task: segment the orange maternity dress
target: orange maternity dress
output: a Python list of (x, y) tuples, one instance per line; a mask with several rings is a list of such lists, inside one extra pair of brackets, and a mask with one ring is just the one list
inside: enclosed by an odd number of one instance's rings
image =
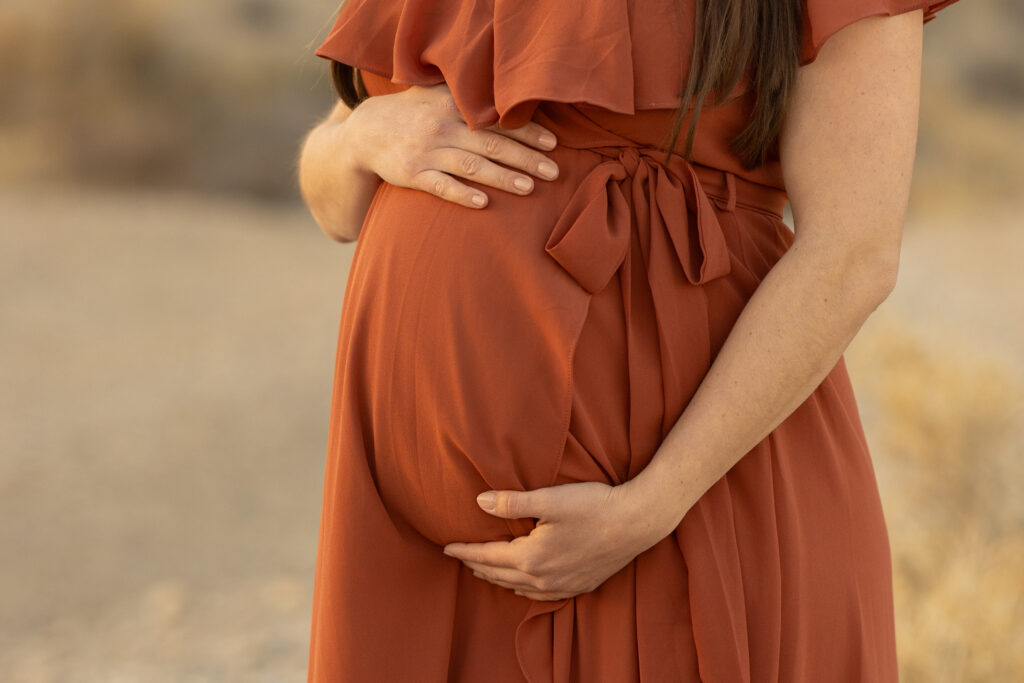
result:
[[(675, 152), (666, 164), (658, 147), (673, 121), (693, 42), (694, 0), (598, 0), (536, 3), (517, 0), (349, 0), (317, 55), (359, 67), (372, 96), (446, 81), (470, 128), (521, 126), (533, 119), (556, 133), (559, 176), (522, 197), (481, 185), (491, 199), (484, 210), (463, 207), (418, 190), (382, 183), (373, 199), (355, 249), (341, 311), (314, 591), (308, 681), (315, 682), (741, 683), (895, 682), (897, 678), (890, 548), (872, 463), (843, 359), (800, 407), (711, 487), (672, 532), (592, 592), (559, 601), (534, 601), (481, 579), (441, 549), (446, 543), (506, 540), (529, 533), (536, 521), (489, 516), (474, 501), (482, 490), (527, 490), (580, 480), (622, 484), (643, 469), (688, 403), (750, 296), (794, 239), (782, 216), (787, 199), (777, 155), (759, 168), (745, 171), (727, 145), (749, 120), (753, 93), (744, 79), (727, 105), (704, 109), (699, 118), (692, 164)], [(955, 0), (804, 0), (803, 64), (814, 59), (826, 38), (861, 17), (924, 9), (924, 22)]]

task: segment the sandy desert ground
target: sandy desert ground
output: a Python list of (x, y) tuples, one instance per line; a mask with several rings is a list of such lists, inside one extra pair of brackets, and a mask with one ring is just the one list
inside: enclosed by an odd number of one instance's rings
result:
[[(0, 6), (0, 433), (0, 682), (22, 683), (304, 682), (324, 452), (338, 318), (352, 250), (324, 238), (299, 202), (293, 165), (300, 138), (334, 103), (324, 62), (311, 54), (332, 23), (337, 0), (177, 0), (12, 0)], [(893, 546), (901, 669), (903, 683), (985, 683), (1024, 680), (1024, 413), (1024, 159), (1018, 140), (1024, 127), (1023, 4), (1018, 0), (971, 0), (945, 9), (926, 29), (918, 153), (899, 286), (865, 326), (846, 355), (876, 463)]]
[[(146, 681), (304, 681), (316, 536), (337, 321), (353, 246), (327, 241), (301, 206), (253, 203), (180, 194), (10, 188), (0, 191), (0, 338), (4, 352), (0, 422), (0, 539), (6, 552), (0, 575), (0, 665), (6, 681), (40, 683)], [(1019, 534), (1024, 511), (1009, 482), (1021, 482), (1024, 367), (1024, 273), (1020, 207), (1005, 206), (985, 214), (915, 214), (907, 225), (898, 290), (868, 322), (847, 355), (873, 446), (896, 555), (905, 681), (994, 681), (1021, 664), (1020, 614), (1024, 551)], [(963, 629), (990, 634), (984, 644)]]

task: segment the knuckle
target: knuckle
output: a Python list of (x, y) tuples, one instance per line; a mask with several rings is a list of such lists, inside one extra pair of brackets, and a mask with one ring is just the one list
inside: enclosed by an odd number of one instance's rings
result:
[(471, 175), (475, 175), (480, 172), (482, 163), (480, 157), (471, 153), (465, 153), (460, 160), (460, 166), (465, 173)]
[(519, 496), (504, 495), (502, 499), (503, 506), (506, 514), (513, 516), (518, 515), (521, 508), (521, 504)]
[(458, 112), (457, 104), (453, 94), (449, 93), (446, 93), (439, 98), (438, 103), (439, 107), (442, 111), (454, 113)]
[(412, 179), (416, 178), (423, 170), (423, 164), (418, 155), (408, 155), (401, 158), (399, 162), (399, 168), (404, 177)]
[(526, 554), (521, 558), (520, 569), (523, 573), (534, 575), (540, 570), (540, 558), (531, 553), (530, 554)]
[(433, 189), (433, 193), (438, 196), (443, 198), (447, 197), (449, 184), (444, 178), (437, 178), (432, 183)]
[(503, 136), (492, 132), (486, 134), (484, 141), (484, 147), (488, 154), (495, 155), (503, 149), (504, 143)]
[(420, 129), (424, 134), (429, 136), (440, 137), (446, 134), (449, 128), (449, 124), (445, 119), (434, 116), (435, 117), (426, 117), (420, 121)]
[(531, 491), (531, 507), (538, 513), (548, 509), (548, 502), (550, 498), (550, 493), (543, 489)]

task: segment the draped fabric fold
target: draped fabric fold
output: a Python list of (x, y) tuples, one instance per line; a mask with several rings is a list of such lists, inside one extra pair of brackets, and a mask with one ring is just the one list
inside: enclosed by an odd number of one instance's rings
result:
[[(730, 255), (719, 219), (695, 166), (676, 153), (663, 163), (661, 150), (641, 145), (589, 147), (606, 158), (586, 175), (557, 219), (544, 248), (590, 295), (600, 292), (621, 269), (623, 302), (627, 325), (630, 396), (630, 479), (643, 469), (692, 396), (710, 362), (711, 342), (707, 319), (707, 301), (701, 286), (731, 273)], [(530, 683), (565, 683), (570, 680), (570, 656), (575, 620), (573, 599), (534, 602), (516, 630), (516, 651), (524, 675)], [(681, 563), (672, 535), (637, 559), (637, 609), (654, 608), (666, 587), (644, 579), (665, 574), (649, 564)], [(639, 666), (646, 672), (667, 672), (674, 664), (661, 661), (663, 649), (641, 645)], [(743, 586), (722, 586), (726, 594), (718, 597), (725, 601)], [(735, 624), (722, 615), (733, 637), (745, 624)], [(641, 325), (655, 319), (658, 333), (653, 335)], [(657, 338), (658, 348), (646, 348), (643, 341)], [(645, 387), (661, 387), (660, 396), (652, 396)], [(644, 614), (637, 614), (638, 623), (644, 623)], [(613, 475), (614, 484), (624, 483)], [(696, 349), (703, 357), (692, 357)]]
[(843, 681), (896, 681), (890, 567), (882, 510), (847, 376), (841, 363), (809, 401), (700, 497), (673, 531), (591, 592), (560, 601), (532, 601), (482, 580), (440, 552), (445, 543), (509, 540), (532, 532), (532, 518), (500, 519), (480, 511), (474, 496), (484, 489), (527, 490), (576, 481), (625, 482), (642, 471), (687, 405), (759, 282), (792, 244), (793, 234), (782, 221), (785, 191), (652, 147), (669, 114), (641, 113), (606, 127), (575, 107), (544, 104), (536, 120), (557, 135), (560, 182), (538, 185), (531, 200), (495, 192), (488, 211), (471, 210), (411, 189), (385, 185), (361, 233), (343, 308), (312, 635), (310, 681), (465, 680), (555, 682), (825, 680), (841, 665)]
[[(590, 593), (559, 601), (531, 601), (480, 579), (440, 551), (445, 543), (508, 540), (531, 533), (533, 519), (488, 516), (474, 501), (483, 489), (528, 490), (570, 481), (625, 482), (643, 470), (686, 407), (757, 285), (793, 243), (781, 216), (787, 196), (776, 149), (759, 168), (745, 168), (731, 144), (749, 123), (757, 96), (746, 77), (722, 106), (704, 107), (696, 126), (691, 161), (654, 147), (672, 129), (693, 50), (694, 4), (669, 0), (524, 3), (515, 1), (347, 0), (317, 55), (359, 68), (370, 95), (446, 83), (470, 130), (538, 124), (557, 135), (558, 180), (537, 184), (529, 199), (478, 185), (491, 199), (483, 212), (383, 182), (363, 225), (346, 288), (339, 333), (311, 635), (309, 681), (478, 680), (546, 682), (697, 681), (734, 682), (897, 681), (890, 550), (871, 459), (842, 361), (809, 399), (695, 502), (676, 529)], [(812, 58), (829, 37), (859, 18), (925, 7), (925, 21), (956, 0), (804, 0), (803, 59)]]
[[(637, 46), (632, 37), (638, 32), (645, 37), (643, 48), (664, 55), (676, 54), (681, 58), (691, 52), (686, 41), (681, 51), (677, 41), (693, 39), (679, 28), (686, 24), (688, 7), (681, 8), (672, 0), (650, 0), (642, 5), (620, 0), (593, 0), (584, 8), (576, 3), (522, 3), (515, 0), (494, 0), (490, 2), (436, 2), (432, 0), (348, 0), (316, 54), (389, 78), (393, 83), (428, 86), (446, 82), (472, 131), (498, 123), (504, 128), (518, 128), (529, 122), (540, 101), (590, 104), (607, 111), (632, 115), (639, 109), (672, 108), (679, 107), (684, 61), (664, 58), (655, 69), (636, 70)], [(551, 30), (555, 26), (572, 26), (571, 30)]]

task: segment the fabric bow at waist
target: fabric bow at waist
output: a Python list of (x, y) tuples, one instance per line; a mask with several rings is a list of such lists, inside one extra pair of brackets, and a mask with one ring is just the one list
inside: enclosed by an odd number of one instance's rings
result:
[[(609, 158), (593, 168), (574, 193), (553, 229), (545, 248), (590, 294), (600, 291), (623, 262), (630, 243), (631, 221), (634, 213), (641, 236), (655, 232), (670, 239), (670, 247), (690, 284), (701, 284), (730, 272), (729, 256), (720, 224), (694, 166), (674, 153), (667, 167), (660, 160), (661, 150), (634, 146), (614, 147), (589, 148)], [(642, 245), (648, 264), (653, 244)], [(696, 218), (692, 226), (687, 212), (692, 205)], [(656, 259), (656, 266), (667, 265)]]
[[(626, 319), (631, 390), (639, 397), (640, 387), (664, 386), (661, 405), (631, 401), (631, 478), (644, 468), (658, 443), (673, 425), (711, 362), (706, 299), (700, 287), (731, 272), (731, 256), (719, 217), (702, 180), (726, 187), (727, 199), (719, 199), (730, 212), (736, 205), (736, 180), (732, 173), (691, 163), (678, 154), (671, 154), (667, 165), (659, 148), (625, 145), (587, 148), (607, 158), (591, 169), (570, 198), (550, 233), (544, 249), (591, 295), (601, 291), (620, 268), (624, 311)], [(652, 338), (661, 341), (657, 348), (645, 348)]]
[[(701, 180), (726, 188), (727, 199), (717, 199), (729, 211), (736, 205), (736, 179), (731, 173), (691, 163), (673, 153), (666, 165), (661, 149), (634, 145), (586, 147), (606, 158), (589, 171), (570, 198), (551, 231), (544, 250), (590, 295), (598, 293), (619, 270), (626, 329), (629, 382), (629, 479), (644, 469), (696, 390), (711, 363), (711, 335), (707, 299), (702, 286), (732, 272), (732, 259), (719, 216)], [(571, 645), (575, 621), (574, 599), (533, 602), (516, 630), (516, 650), (521, 669), (529, 683), (562, 683), (569, 680)], [(640, 668), (650, 674), (667, 665), (654, 661), (642, 647)], [(636, 580), (637, 601), (642, 591), (653, 589), (647, 569)], [(612, 471), (612, 485), (623, 484)]]

